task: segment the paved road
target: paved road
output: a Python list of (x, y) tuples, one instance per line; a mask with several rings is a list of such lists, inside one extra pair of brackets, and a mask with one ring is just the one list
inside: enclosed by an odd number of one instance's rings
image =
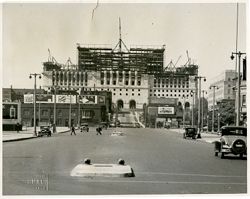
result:
[[(213, 155), (213, 144), (192, 140), (183, 140), (182, 134), (162, 129), (120, 129), (126, 136), (111, 136), (112, 130), (103, 131), (104, 135), (95, 135), (94, 127), (89, 133), (81, 133), (77, 130), (77, 136), (71, 136), (67, 133), (56, 135), (50, 138), (47, 137), (17, 142), (3, 143), (3, 195), (35, 194), (82, 195), (102, 194), (100, 195), (113, 194), (185, 194), (246, 193), (247, 189), (247, 161), (239, 159), (238, 157), (229, 157), (223, 160)], [(91, 158), (93, 163), (114, 163), (121, 157), (134, 169), (135, 177), (131, 178), (109, 178), (105, 177), (77, 178), (70, 177), (71, 170), (82, 160), (87, 157)]]

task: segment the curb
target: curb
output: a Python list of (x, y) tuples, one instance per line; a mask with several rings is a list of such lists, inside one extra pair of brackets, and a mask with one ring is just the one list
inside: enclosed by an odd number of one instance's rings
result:
[[(19, 141), (31, 139), (38, 138), (40, 137), (35, 136), (37, 137), (34, 136), (32, 137), (18, 138), (11, 139), (7, 140), (2, 140), (2, 142), (10, 142)], [(70, 132), (70, 130), (66, 130), (68, 131), (64, 131), (56, 133), (57, 134)]]
[(30, 139), (37, 138), (39, 137), (28, 137), (24, 138), (17, 138), (8, 140), (4, 140), (1, 142), (9, 142), (20, 141)]

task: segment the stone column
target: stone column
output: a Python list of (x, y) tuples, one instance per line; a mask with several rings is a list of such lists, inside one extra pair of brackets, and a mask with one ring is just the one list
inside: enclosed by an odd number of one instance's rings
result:
[(105, 70), (104, 72), (104, 85), (106, 85), (107, 81), (107, 75)]
[(135, 83), (134, 85), (137, 86), (137, 71), (135, 71), (135, 81), (134, 79)]
[(113, 71), (110, 71), (110, 85), (113, 85)]
[(129, 71), (129, 74), (128, 85), (131, 85), (131, 71)]
[(122, 71), (123, 77), (123, 82), (122, 80), (124, 86), (125, 84), (125, 71)]

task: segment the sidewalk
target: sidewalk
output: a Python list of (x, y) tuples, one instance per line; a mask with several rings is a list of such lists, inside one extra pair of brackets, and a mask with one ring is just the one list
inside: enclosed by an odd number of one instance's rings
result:
[[(24, 140), (29, 139), (36, 138), (38, 137), (34, 136), (34, 127), (24, 127), (22, 132), (20, 130), (18, 134), (17, 131), (3, 131), (2, 137), (2, 141), (4, 142), (8, 142)], [(70, 129), (67, 127), (57, 127), (57, 133), (61, 133), (68, 132)], [(41, 128), (37, 127), (37, 131), (41, 130), (39, 129)], [(52, 135), (53, 137), (53, 134)]]
[[(195, 140), (209, 143), (214, 143), (212, 142), (217, 141), (221, 138), (220, 137), (217, 133), (206, 132), (202, 132), (201, 134), (201, 138)], [(172, 131), (182, 134), (184, 133), (184, 130), (182, 129), (169, 129)]]

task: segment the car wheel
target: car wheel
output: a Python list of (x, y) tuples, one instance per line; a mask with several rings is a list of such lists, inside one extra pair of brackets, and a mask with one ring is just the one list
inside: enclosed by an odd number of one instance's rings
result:
[(223, 159), (225, 157), (223, 152), (221, 152), (221, 159)]
[(243, 159), (243, 153), (241, 153), (240, 156), (241, 159)]
[(215, 152), (215, 156), (218, 156), (218, 152)]

